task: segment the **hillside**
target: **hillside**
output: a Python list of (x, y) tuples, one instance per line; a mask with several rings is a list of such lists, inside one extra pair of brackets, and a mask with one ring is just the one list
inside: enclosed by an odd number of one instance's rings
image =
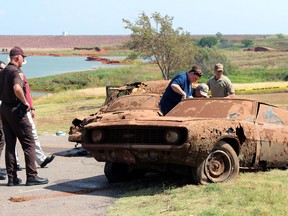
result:
[(0, 35), (0, 50), (5, 49), (10, 49), (15, 46), (19, 46), (25, 49), (72, 49), (75, 47), (95, 47), (112, 46), (121, 44), (129, 39), (129, 36), (125, 35), (113, 36), (106, 35), (90, 36), (36, 36), (6, 36)]
[[(22, 35), (18, 36), (8, 35), (0, 35), (0, 50), (4, 49), (8, 49), (8, 50), (12, 47), (17, 46), (21, 46), (22, 48), (29, 49), (70, 49), (76, 47), (87, 47), (112, 46), (121, 44), (129, 39), (130, 35), (76, 35), (71, 35), (63, 36), (65, 35), (44, 36)], [(238, 41), (244, 38), (250, 37), (255, 39), (261, 37), (261, 35), (228, 35), (223, 37), (227, 38), (226, 39)], [(207, 36), (208, 35), (193, 35), (192, 38), (197, 39)]]
[[(63, 35), (45, 36), (37, 35), (24, 35), (20, 36), (6, 35), (0, 35), (0, 52), (3, 48), (8, 50), (15, 46), (19, 46), (25, 49), (60, 49), (72, 49), (75, 47), (110, 47), (121, 44), (129, 39), (130, 35)], [(288, 49), (288, 44), (285, 36), (281, 35), (223, 35), (223, 39), (230, 41), (230, 44), (232, 44), (239, 49), (243, 50), (243, 46), (241, 43), (242, 40), (248, 38), (253, 40), (255, 46), (265, 46), (273, 48), (279, 50)], [(216, 37), (213, 35), (191, 35), (191, 38), (195, 39), (199, 39), (203, 37), (212, 36)]]

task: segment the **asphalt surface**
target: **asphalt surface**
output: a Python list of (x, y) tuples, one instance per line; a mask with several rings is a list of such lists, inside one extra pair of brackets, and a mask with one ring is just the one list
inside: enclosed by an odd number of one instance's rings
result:
[[(49, 178), (49, 183), (45, 185), (29, 186), (25, 186), (26, 179), (25, 168), (21, 171), (18, 171), (18, 175), (23, 181), (20, 186), (7, 187), (7, 180), (0, 180), (0, 215), (23, 215), (30, 216), (37, 215), (46, 216), (75, 215), (79, 216), (92, 215), (106, 215), (107, 208), (112, 205), (120, 191), (120, 189), (108, 183), (103, 172), (104, 163), (97, 162), (93, 157), (87, 156), (74, 156), (72, 157), (62, 156), (74, 148), (74, 144), (67, 141), (67, 136), (43, 135), (39, 137), (43, 149), (46, 155), (51, 154), (56, 154), (55, 159), (44, 168), (40, 168), (37, 164), (38, 176)], [(18, 142), (17, 147), (22, 168), (25, 165), (23, 152)], [(0, 167), (5, 168), (4, 158), (3, 154), (0, 163)]]

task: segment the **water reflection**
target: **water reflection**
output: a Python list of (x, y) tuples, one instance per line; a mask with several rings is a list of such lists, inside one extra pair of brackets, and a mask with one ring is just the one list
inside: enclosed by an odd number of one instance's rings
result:
[(39, 97), (47, 95), (52, 92), (42, 91), (31, 91), (32, 98), (33, 97)]

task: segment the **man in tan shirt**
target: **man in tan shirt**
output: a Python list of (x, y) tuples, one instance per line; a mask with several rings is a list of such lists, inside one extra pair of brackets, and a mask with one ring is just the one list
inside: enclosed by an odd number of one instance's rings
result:
[(224, 75), (223, 76), (224, 66), (221, 64), (219, 63), (214, 66), (214, 76), (211, 77), (207, 82), (207, 84), (209, 88), (211, 91), (211, 96), (214, 97), (226, 97), (233, 98), (235, 95), (235, 91), (229, 78)]

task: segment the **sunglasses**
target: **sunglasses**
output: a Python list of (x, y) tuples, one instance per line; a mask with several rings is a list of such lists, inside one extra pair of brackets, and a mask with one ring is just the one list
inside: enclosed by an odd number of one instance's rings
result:
[(20, 56), (24, 59), (26, 56), (20, 55), (17, 56), (19, 57)]

